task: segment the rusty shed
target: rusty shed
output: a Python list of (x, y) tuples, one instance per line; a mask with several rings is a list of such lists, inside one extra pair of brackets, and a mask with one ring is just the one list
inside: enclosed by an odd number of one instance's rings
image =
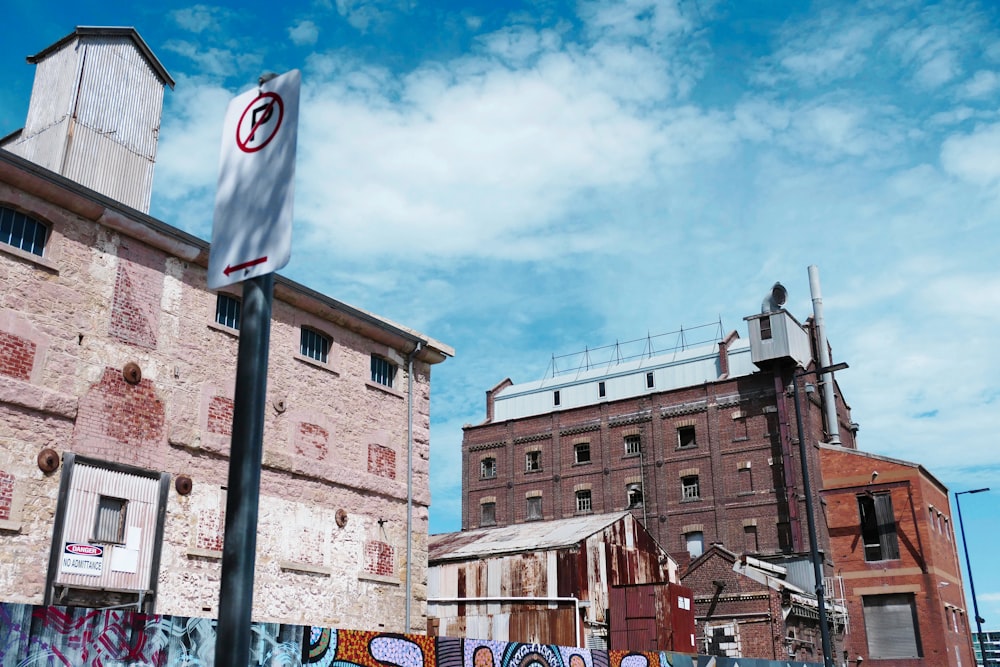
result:
[[(613, 588), (641, 585), (678, 583), (677, 565), (630, 512), (621, 512), (443, 534), (430, 536), (428, 582), (428, 628), (431, 633), (444, 636), (607, 648), (609, 637), (610, 608)], [(662, 619), (664, 628), (670, 628), (669, 619)]]

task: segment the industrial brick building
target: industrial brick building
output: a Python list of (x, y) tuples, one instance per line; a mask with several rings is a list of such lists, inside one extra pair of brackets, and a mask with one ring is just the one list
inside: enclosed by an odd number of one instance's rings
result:
[[(129, 28), (81, 28), (28, 61), (38, 64), (27, 126), (5, 137), (0, 155), (0, 586), (5, 601), (91, 606), (131, 605), (165, 614), (213, 616), (217, 608), (240, 314), (240, 291), (206, 289), (207, 243), (146, 214), (163, 90), (172, 80), (136, 32)], [(272, 317), (253, 617), (262, 620), (392, 631), (407, 630), (410, 600), (415, 601), (413, 629), (425, 628), (428, 489), (430, 368), (452, 354), (451, 348), (421, 334), (278, 276)], [(412, 507), (413, 533), (407, 533), (408, 507)]]
[(955, 667), (976, 665), (965, 601), (947, 489), (930, 473), (918, 464), (822, 444), (821, 453), (824, 487), (822, 492), (838, 574), (844, 586), (852, 624), (843, 649), (852, 660), (859, 656), (869, 664), (890, 664), (895, 667), (940, 666)]
[[(719, 330), (714, 339), (688, 343), (696, 328), (674, 333), (674, 347), (658, 346), (652, 337), (642, 343), (641, 354), (629, 354), (622, 344), (553, 359), (552, 371), (541, 381), (515, 384), (508, 378), (486, 393), (486, 421), (465, 427), (463, 442), (463, 530), (625, 510), (631, 512), (682, 567), (681, 582), (693, 591), (700, 651), (722, 656), (822, 661), (817, 584), (811, 560), (797, 418), (801, 414), (808, 477), (815, 496), (817, 547), (822, 561), (827, 621), (837, 659), (875, 659), (898, 650), (881, 644), (880, 629), (865, 633), (866, 618), (878, 624), (874, 586), (902, 586), (895, 594), (911, 595), (926, 589), (929, 572), (939, 572), (948, 595), (935, 589), (930, 604), (916, 604), (918, 630), (926, 636), (917, 659), (905, 665), (968, 664), (971, 650), (961, 584), (947, 520), (933, 538), (928, 530), (913, 549), (925, 555), (857, 567), (857, 542), (863, 517), (856, 497), (828, 516), (831, 489), (820, 500), (822, 451), (825, 474), (836, 488), (840, 465), (867, 457), (856, 451), (856, 425), (830, 371), (830, 349), (825, 339), (817, 273), (809, 269), (815, 313), (802, 325), (784, 307), (785, 289), (776, 284), (758, 314), (747, 317), (748, 338)], [(902, 467), (913, 486), (947, 517), (947, 490), (922, 469)], [(902, 497), (895, 504), (901, 531), (910, 531), (899, 509), (906, 506)], [(946, 658), (937, 648), (954, 642), (959, 648)], [(866, 594), (872, 610), (860, 607)], [(921, 558), (929, 570), (919, 573)]]

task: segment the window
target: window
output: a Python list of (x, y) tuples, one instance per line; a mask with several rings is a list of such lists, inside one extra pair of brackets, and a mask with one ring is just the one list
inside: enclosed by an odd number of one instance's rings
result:
[(526, 516), (527, 520), (538, 520), (542, 519), (542, 496), (534, 496), (526, 498)]
[(624, 437), (625, 451), (625, 455), (638, 455), (641, 451), (641, 439), (639, 435), (628, 435)]
[(526, 472), (541, 471), (541, 451), (531, 451), (526, 453)]
[(687, 500), (696, 500), (700, 498), (699, 479), (697, 475), (689, 475), (681, 478), (682, 494), (682, 501)]
[(482, 459), (481, 464), (481, 479), (491, 479), (496, 477), (497, 467), (496, 459), (492, 457)]
[(759, 551), (757, 526), (753, 525), (744, 526), (744, 548), (747, 553), (756, 553)]
[(221, 293), (217, 295), (217, 300), (215, 322), (221, 325), (236, 330), (240, 330), (241, 303), (239, 299), (229, 295)]
[(862, 596), (864, 618), (870, 659), (920, 658), (922, 654), (916, 614), (914, 595), (910, 593), (899, 593), (882, 595)]
[(590, 446), (589, 443), (579, 443), (574, 446), (575, 454), (575, 460), (576, 464), (589, 463), (591, 460)]
[(93, 542), (99, 542), (121, 544), (125, 543), (125, 532), (126, 512), (128, 501), (124, 499), (101, 495), (100, 494), (95, 522)]
[(553, 393), (553, 403), (555, 406), (559, 406), (561, 404), (561, 400), (560, 391), (556, 389)]
[(575, 492), (576, 502), (576, 511), (581, 513), (592, 512), (592, 497), (591, 490), (579, 490)]
[(858, 496), (858, 500), (862, 537), (866, 561), (874, 561), (899, 559), (899, 554), (894, 515), (891, 497), (890, 493), (869, 494)]
[(631, 483), (626, 486), (627, 495), (628, 509), (639, 508), (643, 507), (644, 498), (643, 500), (642, 484), (636, 483)]
[(606, 396), (606, 385), (604, 381), (600, 381), (598, 385), (598, 389), (599, 397), (603, 397), (602, 398)]
[(703, 532), (697, 531), (695, 532), (690, 532), (685, 535), (686, 547), (691, 558), (697, 558), (703, 554), (704, 540)]
[(300, 355), (311, 358), (324, 364), (328, 362), (328, 358), (331, 342), (330, 338), (316, 331), (306, 328), (302, 328), (300, 338)]
[(4, 207), (0, 207), (0, 242), (26, 252), (39, 256), (43, 255), (48, 229), (44, 224), (17, 211)]
[(760, 336), (761, 340), (768, 340), (772, 338), (772, 329), (770, 316), (760, 318)]
[(697, 446), (695, 426), (691, 425), (677, 427), (677, 432), (678, 448), (692, 448)]
[(491, 526), (496, 524), (496, 502), (483, 502), (481, 505), (481, 511), (480, 526)]
[(646, 372), (646, 388), (654, 388), (654, 376), (653, 372)]
[(386, 359), (372, 354), (371, 359), (371, 381), (388, 387), (392, 387), (397, 369), (396, 365)]
[(738, 469), (739, 493), (742, 494), (749, 494), (753, 493), (753, 485), (751, 469), (749, 460)]

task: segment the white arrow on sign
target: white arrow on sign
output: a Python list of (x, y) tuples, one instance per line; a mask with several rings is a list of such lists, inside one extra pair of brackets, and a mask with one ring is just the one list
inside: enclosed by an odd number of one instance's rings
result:
[(225, 116), (208, 272), (208, 288), (215, 289), (278, 270), (290, 260), (296, 144), (300, 83), (300, 71), (293, 70), (262, 84), (259, 89), (249, 91), (231, 100)]

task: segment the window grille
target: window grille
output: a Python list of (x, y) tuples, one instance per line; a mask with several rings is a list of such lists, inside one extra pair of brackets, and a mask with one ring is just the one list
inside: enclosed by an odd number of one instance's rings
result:
[(128, 501), (124, 499), (101, 495), (98, 501), (97, 515), (95, 521), (93, 541), (98, 542), (120, 544), (125, 542), (125, 526), (127, 505)]
[(311, 329), (306, 328), (302, 328), (300, 338), (300, 355), (311, 358), (322, 363), (327, 363), (331, 343), (331, 339), (324, 335)]
[(592, 509), (592, 495), (590, 490), (581, 490), (576, 492), (576, 508), (577, 512), (590, 512)]
[(630, 435), (624, 437), (625, 453), (627, 455), (632, 455), (639, 454), (641, 450), (641, 439), (639, 435)]
[(6, 207), (0, 207), (0, 242), (18, 249), (42, 257), (48, 234), (48, 229), (44, 224), (17, 211)]
[(682, 489), (682, 500), (694, 500), (700, 498), (699, 480), (698, 476), (686, 476), (681, 479)]
[(371, 381), (389, 387), (393, 386), (395, 376), (397, 369), (396, 365), (381, 357), (372, 354), (371, 359)]
[(229, 295), (221, 293), (217, 295), (217, 301), (215, 321), (221, 325), (236, 330), (240, 330), (241, 304), (240, 300)]

